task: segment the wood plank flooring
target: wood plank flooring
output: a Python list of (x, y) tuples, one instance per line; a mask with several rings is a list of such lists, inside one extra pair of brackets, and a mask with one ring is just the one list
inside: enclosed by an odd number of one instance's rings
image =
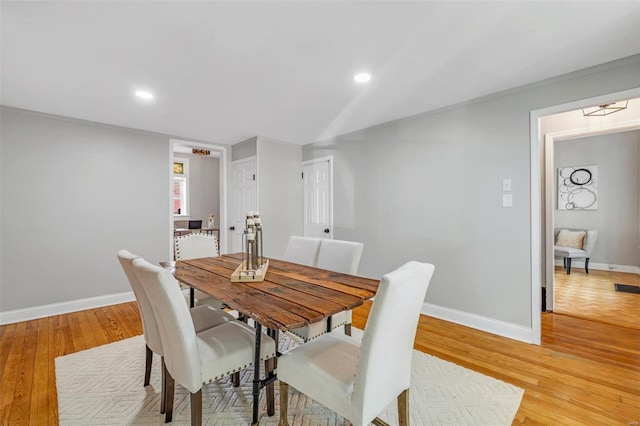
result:
[(554, 294), (555, 298), (553, 312), (607, 323), (640, 330), (640, 295), (615, 291), (614, 283), (633, 285), (640, 285), (640, 275), (613, 271), (590, 270), (589, 274), (585, 273), (584, 268), (572, 268), (571, 274), (567, 275), (562, 267), (556, 267), (555, 273)]
[(58, 408), (55, 381), (55, 357), (61, 356), (142, 334), (142, 327), (136, 303), (128, 303), (44, 318), (25, 322), (0, 326), (0, 425), (58, 425)]
[[(640, 421), (640, 331), (563, 315), (543, 314), (543, 345), (539, 346), (522, 343), (425, 316), (421, 317), (415, 345), (419, 350), (524, 388), (525, 395), (513, 423), (517, 425), (630, 425)], [(0, 425), (57, 425), (58, 421), (54, 358), (63, 355), (141, 334), (142, 329), (135, 302), (117, 305), (8, 325), (0, 326)], [(363, 328), (369, 311), (370, 303), (354, 310), (354, 326)]]

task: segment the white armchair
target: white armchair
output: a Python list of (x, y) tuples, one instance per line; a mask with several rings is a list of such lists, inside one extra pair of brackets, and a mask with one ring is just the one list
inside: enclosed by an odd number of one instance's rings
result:
[(287, 426), (288, 394), (289, 385), (344, 417), (355, 426), (365, 426), (372, 422), (378, 414), (397, 398), (401, 425), (409, 425), (408, 394), (410, 383), (413, 346), (422, 304), (434, 270), (434, 265), (416, 262), (409, 262), (399, 268), (383, 276), (375, 299), (372, 306), (361, 344), (353, 338), (339, 333), (328, 333), (283, 354), (278, 361), (278, 376), (280, 380), (280, 426)]
[(567, 229), (559, 229), (555, 231), (556, 239), (554, 249), (554, 257), (563, 257), (566, 274), (571, 274), (572, 259), (584, 259), (585, 265), (585, 273), (589, 273), (588, 267), (591, 255), (597, 239), (598, 234), (597, 230), (574, 229), (571, 228)]

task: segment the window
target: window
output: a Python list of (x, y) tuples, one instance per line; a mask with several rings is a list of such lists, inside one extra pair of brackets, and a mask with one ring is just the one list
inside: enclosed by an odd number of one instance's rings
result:
[(187, 206), (187, 179), (184, 177), (178, 177), (174, 176), (173, 181), (173, 209), (174, 215), (188, 215)]
[(188, 192), (189, 188), (188, 181), (188, 159), (180, 159), (176, 158), (173, 164), (173, 212), (174, 216), (189, 216), (188, 199)]

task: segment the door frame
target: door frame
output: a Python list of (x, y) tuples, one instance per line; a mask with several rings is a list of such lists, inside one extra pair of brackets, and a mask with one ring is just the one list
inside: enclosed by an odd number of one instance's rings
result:
[[(219, 237), (218, 246), (220, 254), (227, 253), (227, 219), (228, 215), (227, 208), (227, 171), (229, 159), (229, 152), (225, 146), (217, 145), (210, 143), (195, 142), (191, 141), (171, 138), (169, 146), (169, 170), (172, 170), (174, 159), (174, 150), (177, 145), (205, 149), (219, 153), (220, 164), (219, 173), (220, 191), (219, 189), (220, 199)], [(169, 227), (170, 239), (168, 255), (167, 259), (173, 259), (174, 248), (173, 215), (173, 195), (172, 191), (173, 185), (173, 174), (169, 173)]]
[[(541, 290), (543, 282), (547, 288), (547, 298), (549, 298), (549, 268), (553, 271), (554, 258), (553, 253), (553, 198), (550, 203), (548, 198), (554, 195), (548, 193), (548, 186), (553, 184), (553, 151), (549, 160), (547, 147), (553, 146), (553, 140), (560, 140), (561, 136), (550, 137), (549, 142), (540, 140), (540, 117), (575, 110), (615, 100), (622, 100), (640, 97), (640, 87), (581, 100), (530, 111), (530, 162), (531, 250), (530, 254), (531, 266), (531, 296), (532, 304), (531, 308), (532, 344), (541, 345)], [(553, 293), (553, 275), (551, 275), (551, 293)], [(545, 268), (545, 273), (543, 278), (542, 271), (543, 264)], [(542, 183), (545, 178), (544, 193)], [(543, 206), (543, 196), (545, 201)]]
[[(326, 156), (302, 161), (302, 169), (306, 165), (328, 161), (329, 163), (329, 227), (330, 231), (328, 239), (333, 239), (334, 235), (334, 196), (333, 185), (334, 181), (333, 166), (333, 155)], [(303, 217), (303, 235), (306, 236), (305, 232), (305, 228), (304, 195), (304, 180), (303, 182), (302, 199), (303, 207), (302, 205)]]

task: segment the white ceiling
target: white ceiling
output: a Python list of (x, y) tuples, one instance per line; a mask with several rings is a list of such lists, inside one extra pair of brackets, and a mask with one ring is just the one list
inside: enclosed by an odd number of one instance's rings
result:
[[(1, 101), (4, 105), (231, 145), (257, 135), (303, 144), (446, 106), (616, 59), (640, 53), (640, 1), (633, 1), (505, 2), (470, 1), (374, 2), (365, 1), (233, 2), (90, 2), (26, 1), (1, 3)], [(137, 88), (147, 88), (157, 95), (153, 102), (141, 102), (131, 95)], [(374, 76), (368, 86), (353, 83), (353, 75), (360, 70), (369, 70)]]

